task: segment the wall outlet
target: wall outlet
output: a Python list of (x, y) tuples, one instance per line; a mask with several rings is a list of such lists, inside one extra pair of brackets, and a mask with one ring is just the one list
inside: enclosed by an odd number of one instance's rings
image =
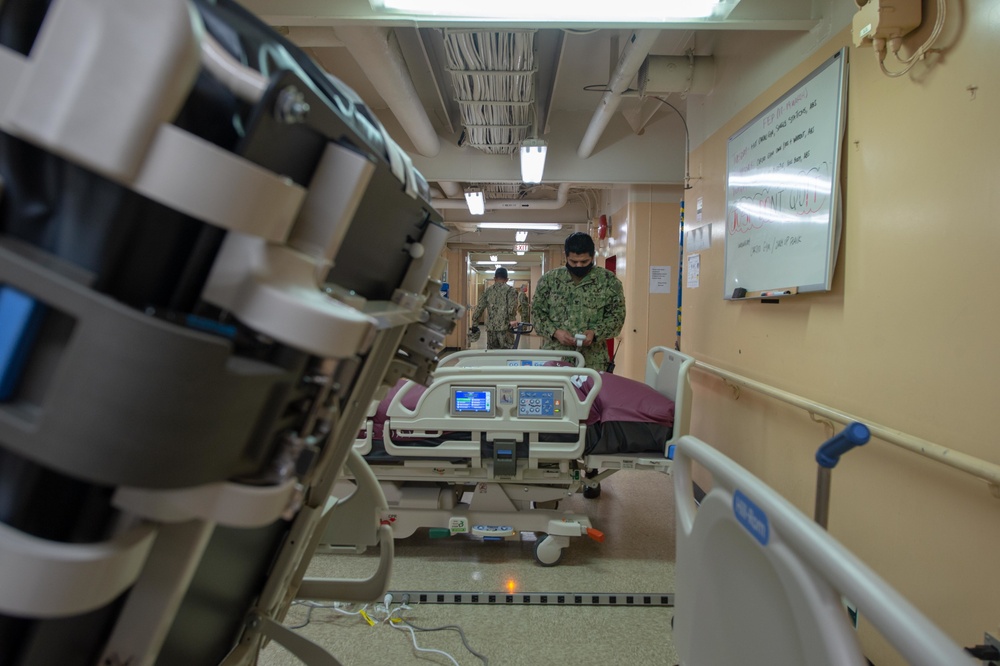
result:
[(919, 26), (922, 19), (920, 0), (871, 0), (858, 10), (853, 19), (852, 32), (854, 43), (857, 47), (871, 45), (873, 39), (879, 38), (887, 40), (904, 36)]

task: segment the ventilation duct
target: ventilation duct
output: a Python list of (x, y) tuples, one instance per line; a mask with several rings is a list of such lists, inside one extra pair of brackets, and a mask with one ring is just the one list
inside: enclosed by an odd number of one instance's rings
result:
[(659, 35), (660, 30), (641, 30), (635, 32), (623, 49), (617, 64), (608, 84), (608, 90), (604, 93), (578, 148), (578, 156), (584, 160), (591, 155), (598, 141), (620, 105), (623, 94), (641, 66)]
[(397, 41), (388, 29), (380, 27), (358, 26), (342, 26), (335, 29), (335, 35), (349, 50), (367, 77), (392, 111), (419, 153), (427, 157), (435, 157), (440, 151), (440, 141), (414, 87)]

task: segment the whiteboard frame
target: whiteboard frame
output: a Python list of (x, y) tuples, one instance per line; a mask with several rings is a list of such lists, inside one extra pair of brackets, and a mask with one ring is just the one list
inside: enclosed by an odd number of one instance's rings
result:
[[(842, 224), (842, 202), (841, 181), (842, 155), (846, 126), (848, 82), (848, 47), (843, 47), (748, 122), (730, 137), (727, 143), (726, 172), (726, 216), (725, 227), (723, 296), (724, 300), (741, 301), (787, 297), (810, 292), (830, 291), (840, 243)], [(743, 297), (734, 297), (730, 277), (732, 269), (729, 259), (730, 234), (728, 229), (732, 203), (730, 179), (733, 174), (730, 170), (731, 154), (730, 150), (733, 142), (765, 116), (773, 112), (807, 84), (833, 66), (839, 67), (837, 89), (837, 105), (835, 135), (833, 154), (831, 201), (827, 236), (826, 263), (822, 282), (804, 285), (782, 284), (771, 285), (758, 290), (748, 291)]]

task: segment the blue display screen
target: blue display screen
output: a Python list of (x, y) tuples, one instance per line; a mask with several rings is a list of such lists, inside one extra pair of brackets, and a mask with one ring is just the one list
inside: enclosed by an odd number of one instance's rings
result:
[(454, 411), (457, 413), (492, 413), (492, 392), (488, 390), (455, 390), (454, 395)]

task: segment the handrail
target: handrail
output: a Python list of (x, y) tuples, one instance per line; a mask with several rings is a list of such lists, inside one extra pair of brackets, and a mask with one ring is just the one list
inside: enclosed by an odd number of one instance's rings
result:
[(994, 497), (1000, 499), (1000, 465), (995, 464), (958, 451), (846, 413), (797, 395), (696, 360), (692, 368), (715, 375), (726, 381), (752, 390), (800, 408), (814, 415), (819, 415), (845, 425), (858, 420), (868, 426), (872, 436), (904, 449), (974, 476), (985, 481)]

